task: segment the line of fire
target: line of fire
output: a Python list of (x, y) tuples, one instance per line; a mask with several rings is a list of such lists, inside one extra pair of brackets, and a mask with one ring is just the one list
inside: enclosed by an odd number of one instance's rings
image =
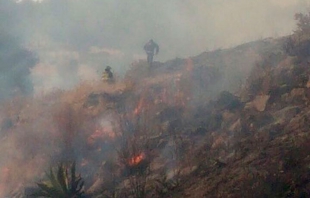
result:
[[(189, 158), (186, 164), (181, 163), (185, 154), (182, 150), (186, 141), (181, 132), (185, 118), (191, 116), (198, 102), (204, 100), (201, 94), (212, 77), (205, 77), (206, 71), (200, 68), (194, 69), (193, 59), (189, 58), (181, 61), (177, 59), (167, 66), (155, 61), (155, 68), (148, 68), (144, 62), (135, 62), (123, 81), (119, 81), (113, 84), (82, 84), (75, 90), (66, 92), (58, 91), (45, 96), (39, 101), (40, 105), (36, 104), (32, 101), (16, 97), (7, 106), (7, 112), (18, 113), (13, 111), (18, 111), (15, 104), (27, 103), (28, 107), (21, 110), (28, 114), (20, 113), (12, 126), (7, 126), (8, 133), (18, 127), (24, 127), (28, 123), (32, 122), (45, 127), (45, 138), (40, 135), (26, 137), (34, 142), (42, 142), (46, 137), (51, 149), (47, 149), (44, 154), (36, 152), (41, 149), (39, 145), (33, 149), (34, 145), (22, 145), (24, 152), (29, 155), (17, 160), (31, 162), (27, 166), (30, 174), (20, 180), (20, 188), (25, 188), (28, 194), (34, 191), (34, 185), (24, 186), (24, 182), (33, 180), (30, 175), (44, 172), (49, 165), (54, 171), (60, 162), (65, 165), (57, 167), (62, 170), (74, 164), (86, 181), (82, 188), (89, 194), (95, 194), (100, 187), (113, 185), (115, 189), (103, 189), (103, 194), (110, 196), (119, 188), (123, 189), (120, 193), (124, 196), (130, 195), (124, 189), (134, 189), (146, 184), (146, 178), (150, 176), (150, 172), (165, 176), (173, 184), (175, 179), (182, 173), (180, 169), (193, 169)], [(8, 164), (2, 167), (2, 175), (0, 179), (1, 192), (8, 194), (14, 194), (19, 190), (10, 190), (14, 184), (15, 167)], [(51, 111), (47, 116), (43, 116), (44, 111)], [(40, 123), (35, 121), (41, 114)], [(56, 125), (48, 124), (51, 119)], [(67, 180), (73, 179), (69, 175)], [(45, 101), (54, 101), (49, 104)], [(11, 118), (6, 122), (12, 122)], [(35, 169), (33, 163), (37, 164)]]

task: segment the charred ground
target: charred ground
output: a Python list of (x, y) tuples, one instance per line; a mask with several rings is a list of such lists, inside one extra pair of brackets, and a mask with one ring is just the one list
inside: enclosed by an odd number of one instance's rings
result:
[(71, 91), (58, 91), (37, 98), (17, 97), (1, 106), (2, 134), (0, 147), (5, 153), (2, 157), (0, 185), (2, 196), (24, 196), (24, 189), (28, 192), (38, 181), (45, 180), (45, 171), (61, 162), (66, 163), (75, 161), (77, 169), (85, 182), (84, 188), (85, 196), (98, 197), (309, 197), (309, 146), (308, 135), (310, 71), (307, 54), (299, 52), (309, 48), (306, 41), (295, 40), (297, 33), (289, 38), (267, 39), (242, 45), (232, 49), (226, 49), (203, 53), (197, 56), (184, 59), (176, 59), (163, 63), (156, 62), (153, 68), (149, 68), (144, 61), (134, 63), (124, 78), (111, 85), (104, 84), (99, 81), (81, 84)]

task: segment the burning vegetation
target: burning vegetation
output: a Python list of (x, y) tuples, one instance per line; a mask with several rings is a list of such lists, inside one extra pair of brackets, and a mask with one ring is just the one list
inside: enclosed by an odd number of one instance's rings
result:
[[(85, 197), (130, 197), (134, 198), (163, 197), (309, 197), (309, 157), (307, 153), (309, 146), (308, 122), (310, 110), (308, 106), (310, 98), (309, 89), (310, 70), (307, 55), (298, 53), (309, 45), (295, 38), (308, 31), (303, 20), (309, 20), (307, 15), (297, 15), (300, 22), (298, 31), (288, 38), (263, 40), (242, 45), (235, 48), (204, 53), (198, 56), (185, 59), (176, 59), (163, 63), (155, 62), (152, 69), (143, 61), (133, 64), (123, 80), (118, 80), (112, 85), (97, 82), (81, 84), (73, 90), (65, 91), (57, 91), (37, 98), (17, 97), (2, 104), (0, 113), (2, 134), (0, 148), (4, 152), (0, 166), (0, 197), (45, 197), (62, 198)], [(253, 59), (253, 66), (244, 58), (249, 56)]]
[(145, 154), (143, 153), (141, 153), (137, 155), (132, 157), (128, 160), (128, 165), (131, 166), (136, 166), (140, 164), (145, 158)]

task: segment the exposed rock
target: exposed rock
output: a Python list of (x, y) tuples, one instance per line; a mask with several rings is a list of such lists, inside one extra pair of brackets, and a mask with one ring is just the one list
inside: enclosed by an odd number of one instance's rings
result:
[(225, 91), (221, 92), (218, 98), (215, 103), (217, 109), (223, 109), (232, 110), (240, 107), (241, 105), (241, 103), (239, 99), (235, 96), (229, 92)]
[(270, 97), (269, 95), (259, 95), (258, 97), (257, 95), (253, 101), (246, 104), (245, 109), (249, 109), (253, 108), (260, 112), (265, 111), (266, 106), (268, 101)]
[(241, 121), (239, 118), (238, 120), (229, 127), (229, 131), (236, 132), (240, 132), (242, 130)]
[(290, 107), (286, 107), (280, 110), (273, 113), (274, 118), (279, 122), (282, 123), (292, 119), (294, 117), (299, 113), (301, 112), (301, 111), (300, 107), (296, 106), (288, 106)]
[(266, 112), (257, 112), (253, 111), (255, 112), (250, 112), (244, 113), (246, 114), (241, 117), (241, 128), (243, 129), (240, 131), (246, 134), (256, 132), (260, 129), (274, 122), (274, 118), (273, 117), (270, 113)]
[(185, 176), (190, 174), (196, 170), (197, 170), (197, 166), (193, 166), (191, 167), (187, 167), (180, 170), (180, 175)]
[(233, 113), (229, 111), (226, 111), (222, 113), (222, 119), (221, 128), (228, 128), (234, 123), (238, 120), (240, 115), (237, 113)]
[(224, 111), (222, 114), (223, 122), (229, 122), (231, 120), (235, 117), (235, 114), (230, 112), (231, 111)]
[(305, 88), (294, 88), (290, 93), (286, 99), (287, 104), (288, 103), (292, 103), (294, 104), (298, 103), (302, 103), (307, 100), (306, 95)]
[(227, 137), (223, 136), (218, 136), (220, 137), (216, 137), (213, 144), (212, 144), (211, 148), (214, 149), (220, 148), (222, 147), (226, 147), (227, 143)]
[(211, 131), (216, 130), (220, 128), (222, 123), (222, 115), (220, 114), (210, 114), (212, 115), (208, 114), (210, 115), (206, 115), (206, 117), (202, 123), (201, 123), (203, 127), (204, 127), (209, 131)]

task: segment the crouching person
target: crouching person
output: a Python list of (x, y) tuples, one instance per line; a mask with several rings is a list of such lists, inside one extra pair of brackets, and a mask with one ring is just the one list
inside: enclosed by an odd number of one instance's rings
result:
[(108, 65), (105, 69), (105, 70), (102, 75), (102, 81), (105, 82), (110, 83), (114, 83), (114, 78), (113, 74), (111, 70), (111, 67), (109, 66)]

